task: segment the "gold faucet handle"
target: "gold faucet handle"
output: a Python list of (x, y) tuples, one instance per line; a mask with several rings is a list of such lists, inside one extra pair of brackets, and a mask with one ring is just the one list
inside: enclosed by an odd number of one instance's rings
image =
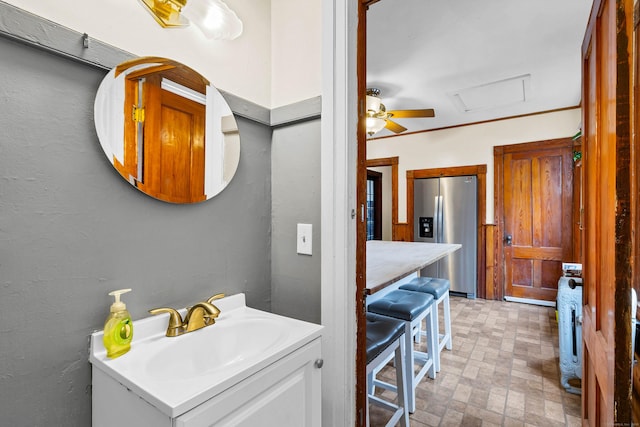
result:
[(221, 293), (214, 295), (207, 300), (206, 302), (212, 306), (215, 310), (215, 313), (211, 314), (207, 314), (205, 317), (205, 322), (209, 324), (211, 324), (215, 323), (215, 319), (219, 316), (220, 312), (219, 308), (213, 304), (213, 301), (224, 298), (226, 294), (222, 293)]
[(212, 304), (213, 301), (224, 298), (225, 296), (225, 294), (224, 293), (220, 293), (215, 295), (214, 295), (207, 300), (206, 302), (210, 304)]
[(165, 307), (150, 309), (149, 312), (150, 314), (155, 315), (163, 313), (169, 313), (169, 321), (166, 333), (166, 336), (173, 337), (179, 335), (180, 331), (183, 326), (183, 321), (181, 316), (179, 312), (173, 308)]

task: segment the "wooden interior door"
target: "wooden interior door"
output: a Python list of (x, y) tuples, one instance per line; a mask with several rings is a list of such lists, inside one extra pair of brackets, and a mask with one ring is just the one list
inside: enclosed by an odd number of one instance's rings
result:
[(572, 140), (567, 138), (558, 140), (540, 142), (502, 147), (502, 183), (503, 217), (501, 223), (504, 239), (503, 243), (505, 296), (510, 297), (552, 301), (556, 299), (558, 280), (562, 274), (561, 263), (572, 261), (572, 208), (573, 190), (572, 183), (573, 159)]
[(630, 43), (629, 30), (632, 17), (632, 2), (625, 0), (595, 0), (582, 50), (583, 62), (583, 182), (584, 188), (583, 337), (582, 413), (585, 426), (631, 425), (630, 283), (633, 270), (631, 259), (633, 237), (631, 231), (630, 90)]
[(144, 154), (143, 187), (148, 194), (166, 201), (177, 203), (191, 203), (205, 200), (204, 186), (205, 160), (205, 106), (161, 88), (159, 78), (154, 76), (146, 79), (144, 92), (145, 96)]

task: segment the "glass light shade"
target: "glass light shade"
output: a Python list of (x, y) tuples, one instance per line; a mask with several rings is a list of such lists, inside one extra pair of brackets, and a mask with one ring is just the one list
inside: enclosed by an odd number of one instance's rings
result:
[(371, 136), (384, 128), (386, 124), (386, 120), (376, 117), (367, 117), (366, 120), (366, 129), (367, 133)]
[(242, 34), (243, 28), (242, 22), (237, 16), (225, 3), (220, 0), (189, 0), (188, 4), (184, 7), (182, 11), (185, 16), (202, 31), (205, 36), (210, 39), (216, 39), (233, 40)]
[(376, 113), (380, 110), (381, 100), (379, 97), (372, 96), (368, 95), (366, 95), (366, 110), (368, 111), (372, 111)]

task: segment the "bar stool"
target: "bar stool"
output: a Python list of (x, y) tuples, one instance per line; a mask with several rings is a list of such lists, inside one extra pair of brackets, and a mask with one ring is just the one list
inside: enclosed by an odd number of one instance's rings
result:
[[(402, 290), (395, 290), (390, 292), (382, 298), (373, 302), (368, 305), (368, 311), (377, 314), (401, 320), (404, 322), (405, 380), (408, 390), (408, 409), (411, 414), (415, 411), (415, 388), (428, 371), (430, 378), (435, 379), (436, 374), (437, 340), (435, 329), (436, 323), (433, 308), (433, 296), (429, 294)], [(419, 351), (414, 349), (413, 342), (414, 335), (418, 333), (418, 327), (425, 318), (427, 330), (427, 344), (428, 352)], [(416, 363), (421, 367), (417, 373), (413, 370)]]
[[(373, 404), (394, 412), (385, 427), (395, 426), (399, 420), (402, 427), (409, 427), (407, 400), (407, 390), (404, 375), (405, 367), (403, 354), (404, 322), (372, 313), (367, 313), (366, 319), (367, 383), (367, 426), (369, 426), (369, 405)], [(396, 386), (380, 381), (375, 379), (374, 373), (386, 365), (390, 357), (395, 356)], [(374, 385), (393, 391), (397, 394), (397, 405), (373, 395)]]
[[(438, 352), (439, 354), (446, 346), (447, 350), (452, 350), (452, 342), (451, 323), (449, 289), (450, 291), (450, 281), (442, 278), (418, 277), (406, 284), (399, 287), (399, 289), (429, 294), (433, 296), (435, 300), (435, 306), (434, 310), (436, 321), (436, 335), (438, 338)], [(444, 333), (440, 335), (440, 329), (438, 312), (441, 302), (443, 307), (444, 327)], [(436, 371), (440, 371), (440, 357), (438, 353), (437, 361)], [(417, 336), (424, 335), (423, 331)]]

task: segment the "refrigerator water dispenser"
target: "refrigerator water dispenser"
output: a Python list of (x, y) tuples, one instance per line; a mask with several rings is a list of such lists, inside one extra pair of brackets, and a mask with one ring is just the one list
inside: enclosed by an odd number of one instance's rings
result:
[(423, 238), (433, 238), (433, 217), (421, 217), (419, 218), (420, 228), (419, 235)]

